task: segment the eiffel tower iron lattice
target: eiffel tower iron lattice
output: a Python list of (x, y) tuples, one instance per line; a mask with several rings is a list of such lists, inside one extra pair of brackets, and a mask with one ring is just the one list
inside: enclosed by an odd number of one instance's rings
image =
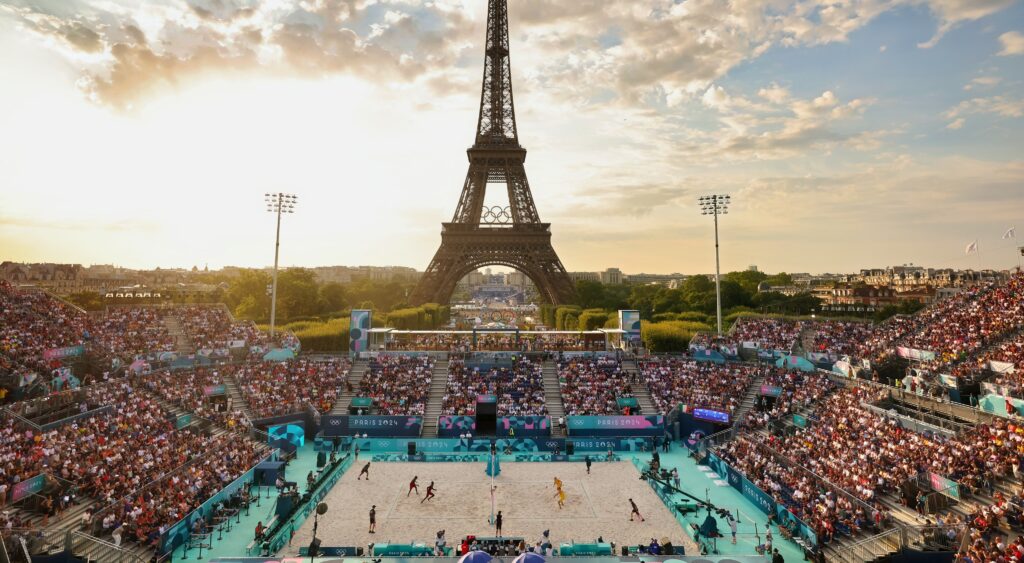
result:
[[(528, 183), (524, 166), (526, 151), (519, 143), (513, 102), (506, 0), (489, 0), (482, 90), (475, 144), (467, 150), (469, 168), (459, 202), (452, 221), (442, 224), (442, 243), (410, 298), (413, 303), (437, 302), (444, 303), (449, 300), (459, 280), (471, 271), (486, 265), (502, 265), (517, 269), (530, 278), (544, 297), (553, 304), (570, 303), (575, 295), (574, 286), (551, 244), (550, 223), (541, 223)], [(507, 186), (508, 207), (485, 207), (484, 201), (487, 185), (501, 183)]]

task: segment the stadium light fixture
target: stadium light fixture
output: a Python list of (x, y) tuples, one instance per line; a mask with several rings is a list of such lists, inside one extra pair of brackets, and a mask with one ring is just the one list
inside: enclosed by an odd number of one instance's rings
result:
[(267, 212), (277, 213), (275, 247), (275, 251), (271, 297), (271, 313), (269, 335), (272, 341), (275, 335), (276, 309), (277, 282), (278, 280), (278, 264), (281, 220), (281, 215), (294, 213), (298, 198), (296, 194), (278, 193), (265, 193), (265, 201), (267, 208)]
[(727, 214), (730, 201), (730, 195), (717, 194), (708, 196), (702, 196), (698, 199), (702, 215), (714, 215), (715, 244), (716, 266), (715, 284), (716, 288), (717, 332), (720, 337), (722, 334), (722, 316), (720, 282), (719, 238), (718, 233), (718, 216)]

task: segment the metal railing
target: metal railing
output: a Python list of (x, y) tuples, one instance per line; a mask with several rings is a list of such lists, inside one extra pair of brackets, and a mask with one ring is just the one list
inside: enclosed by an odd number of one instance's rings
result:
[(898, 551), (905, 545), (905, 539), (903, 531), (899, 528), (893, 528), (850, 544), (837, 547), (834, 551), (834, 558), (850, 563), (860, 563), (873, 560), (881, 556)]
[(71, 554), (90, 560), (101, 561), (105, 563), (149, 563), (149, 558), (143, 558), (125, 548), (89, 535), (72, 530), (68, 535), (67, 547)]
[(706, 454), (712, 447), (717, 446), (729, 441), (734, 438), (736, 430), (732, 427), (731, 427), (710, 435), (698, 441), (696, 450), (702, 455)]

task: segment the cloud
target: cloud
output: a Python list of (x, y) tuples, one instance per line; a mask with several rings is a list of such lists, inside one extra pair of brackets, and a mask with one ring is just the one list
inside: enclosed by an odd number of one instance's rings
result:
[(974, 114), (991, 114), (1011, 118), (1018, 118), (1024, 116), (1024, 99), (1020, 98), (1016, 99), (1000, 96), (978, 97), (965, 100), (946, 111), (943, 115), (946, 119), (954, 120), (946, 127), (952, 129), (959, 129), (963, 124), (963, 116)]
[(927, 3), (930, 9), (939, 21), (939, 25), (934, 35), (927, 41), (917, 45), (922, 48), (930, 48), (934, 46), (941, 40), (943, 36), (962, 22), (978, 20), (1002, 10), (1012, 5), (1015, 0), (928, 0)]
[(992, 76), (981, 76), (973, 79), (969, 84), (965, 85), (963, 89), (966, 91), (972, 90), (978, 87), (989, 87), (997, 85), (1002, 81), (1002, 77)]
[(1024, 35), (1017, 31), (1005, 32), (999, 36), (999, 40), (1002, 46), (1001, 52), (997, 53), (1001, 56), (1008, 56), (1024, 54)]
[(304, 75), (354, 74), (380, 81), (409, 82), (422, 76), (435, 75), (454, 65), (475, 23), (445, 2), (432, 2), (421, 6), (396, 3), (382, 15), (370, 9), (374, 2), (343, 0), (260, 2), (240, 0), (176, 0), (138, 3), (119, 0), (102, 3), (70, 0), (62, 5), (28, 1), (0, 7), (0, 13), (12, 14), (22, 27), (46, 38), (81, 67), (84, 75), (81, 85), (92, 100), (125, 109), (149, 95), (203, 73), (258, 71)]
[[(52, 40), (83, 70), (85, 91), (98, 102), (126, 108), (156, 92), (207, 72), (267, 72), (317, 76), (346, 73), (378, 82), (417, 83), (446, 91), (478, 75), (465, 56), (478, 56), (483, 38), (483, 9), (455, 0), (414, 1), (408, 0), (165, 0), (158, 2), (68, 0), (57, 3), (40, 0), (13, 0), (13, 4), (0, 6), (29, 30)], [(941, 23), (932, 44), (953, 24), (986, 16), (1010, 4), (1013, 0), (914, 0), (804, 1), (750, 0), (730, 3), (728, 10), (711, 1), (677, 3), (660, 0), (535, 0), (515, 4), (510, 14), (518, 60), (531, 60), (524, 86), (545, 88), (579, 104), (610, 103), (637, 107), (678, 106), (699, 97), (737, 65), (757, 58), (770, 49), (842, 42), (884, 12), (906, 4), (926, 3)]]

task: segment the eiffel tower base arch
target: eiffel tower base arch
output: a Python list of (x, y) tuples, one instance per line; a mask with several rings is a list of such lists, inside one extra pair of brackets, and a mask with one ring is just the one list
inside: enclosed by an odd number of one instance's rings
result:
[(575, 288), (551, 244), (551, 235), (548, 222), (504, 228), (491, 228), (459, 223), (443, 223), (442, 243), (410, 298), (413, 304), (449, 302), (457, 284), (466, 274), (486, 265), (501, 265), (514, 268), (530, 278), (546, 301), (556, 305), (572, 303), (575, 296)]

